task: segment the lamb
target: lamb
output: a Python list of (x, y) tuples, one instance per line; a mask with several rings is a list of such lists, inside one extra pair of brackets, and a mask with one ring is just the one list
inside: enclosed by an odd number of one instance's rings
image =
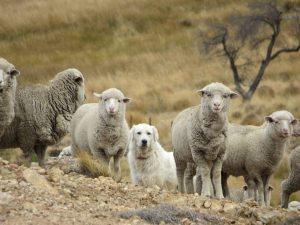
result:
[[(195, 163), (199, 169), (202, 181), (203, 181), (201, 195), (208, 196), (212, 196), (214, 195), (218, 198), (223, 198), (223, 195), (221, 185), (221, 169), (226, 147), (227, 137), (227, 129), (228, 123), (227, 114), (229, 110), (230, 99), (235, 98), (237, 94), (221, 83), (212, 83), (197, 92), (202, 95), (201, 104), (197, 106), (191, 107), (181, 112), (175, 119), (172, 125), (172, 142), (174, 150), (174, 158), (175, 158), (178, 182), (178, 188), (180, 192), (184, 192), (185, 187), (187, 193), (191, 193), (194, 191), (193, 178), (194, 172), (188, 174), (191, 176), (189, 176), (184, 175), (187, 165), (187, 163)], [(215, 189), (212, 193), (212, 181)], [(184, 185), (184, 176), (185, 176), (185, 186)]]
[(129, 128), (125, 118), (126, 103), (131, 102), (129, 98), (125, 97), (121, 91), (115, 88), (110, 88), (100, 94), (94, 93), (94, 95), (100, 99), (99, 103), (84, 104), (77, 110), (72, 119), (71, 124), (71, 150), (73, 155), (77, 154), (79, 150), (86, 151), (99, 158), (105, 163), (109, 165), (109, 174), (117, 181), (121, 181), (121, 174), (120, 161), (125, 151), (127, 145), (129, 133)]
[(15, 78), (21, 73), (16, 69), (15, 69), (14, 65), (10, 63), (6, 60), (4, 58), (0, 58), (0, 139), (3, 134), (5, 130), (12, 121), (15, 115), (14, 109), (15, 99), (15, 95), (17, 83), (17, 79)]
[(299, 146), (292, 150), (292, 151), (289, 157), (289, 174), (287, 179), (282, 182), (281, 187), (282, 185), (281, 198), (281, 207), (286, 208), (288, 207), (289, 198), (292, 193), (297, 191), (300, 190), (300, 146)]
[(222, 185), (225, 196), (229, 195), (227, 180), (230, 175), (237, 176), (243, 176), (245, 181), (248, 186), (248, 193), (250, 198), (254, 198), (257, 188), (258, 194), (258, 201), (261, 205), (265, 206), (269, 204), (269, 199), (268, 190), (270, 178), (282, 158), (284, 150), (291, 137), (293, 134), (293, 128), (297, 123), (297, 121), (291, 113), (287, 111), (278, 111), (273, 113), (269, 116), (265, 117), (265, 123), (261, 126), (246, 126), (234, 124), (230, 124), (228, 128), (228, 144), (222, 168)]
[(129, 137), (128, 152), (128, 163), (130, 168), (131, 176), (133, 183), (137, 185), (150, 186), (156, 185), (162, 188), (171, 188), (175, 189), (177, 187), (176, 166), (173, 154), (173, 152), (168, 152), (164, 150), (158, 141), (159, 139), (159, 135), (156, 127), (146, 124), (139, 124), (133, 126), (130, 131)]
[(84, 78), (81, 72), (76, 69), (67, 69), (57, 74), (48, 86), (38, 84), (34, 85), (17, 88), (16, 92), (15, 111), (15, 117), (12, 122), (7, 128), (0, 140), (0, 149), (7, 148), (15, 148), (20, 147), (23, 151), (27, 165), (30, 164), (32, 153), (36, 152), (39, 164), (39, 165), (43, 166), (45, 153), (47, 146), (52, 145), (60, 141), (60, 139), (68, 133), (70, 122), (72, 115), (76, 110), (85, 100), (84, 89)]

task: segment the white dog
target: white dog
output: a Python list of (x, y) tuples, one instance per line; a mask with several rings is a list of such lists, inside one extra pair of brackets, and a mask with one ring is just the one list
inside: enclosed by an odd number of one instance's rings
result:
[(163, 188), (176, 188), (177, 184), (176, 170), (176, 166), (175, 161), (173, 156), (173, 152), (166, 152), (158, 142), (159, 136), (156, 127), (146, 124), (139, 124), (133, 126), (130, 131), (128, 147), (128, 161), (130, 169), (132, 181), (134, 184), (146, 186), (151, 186), (156, 185)]

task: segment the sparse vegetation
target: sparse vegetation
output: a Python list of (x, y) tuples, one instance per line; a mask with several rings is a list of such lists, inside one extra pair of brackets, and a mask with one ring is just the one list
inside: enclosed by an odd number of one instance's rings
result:
[(85, 151), (79, 151), (77, 155), (78, 158), (81, 166), (84, 172), (88, 175), (94, 177), (103, 176), (108, 177), (109, 175), (107, 166), (105, 166), (105, 163), (100, 161), (99, 159), (95, 159), (92, 155)]
[[(22, 73), (19, 80), (19, 84), (38, 83), (45, 83), (52, 78), (54, 74), (68, 67), (75, 67), (81, 70), (86, 78), (86, 93), (88, 102), (98, 101), (92, 94), (93, 90), (100, 92), (110, 87), (117, 87), (133, 100), (127, 110), (127, 120), (132, 116), (133, 123), (148, 122), (148, 118), (152, 117), (152, 122), (159, 130), (161, 143), (166, 149), (171, 150), (170, 125), (177, 113), (187, 106), (197, 104), (200, 99), (196, 92), (200, 88), (213, 81), (221, 81), (234, 90), (234, 85), (231, 79), (231, 72), (227, 61), (219, 57), (207, 58), (204, 52), (198, 52), (194, 40), (194, 30), (208, 19), (215, 20), (223, 20), (234, 12), (242, 12), (247, 4), (245, 1), (231, 0), (227, 1), (219, 0), (166, 0), (162, 1), (140, 0), (89, 0), (85, 1), (77, 0), (54, 0), (50, 1), (28, 0), (11, 1), (3, 0), (0, 5), (0, 43), (1, 55), (13, 63)], [(233, 102), (229, 116), (231, 122), (238, 122), (261, 124), (264, 116), (280, 109), (285, 109), (293, 113), (295, 117), (300, 118), (299, 92), (297, 87), (300, 87), (299, 65), (300, 53), (288, 55), (283, 55), (270, 65), (261, 83), (261, 88), (267, 87), (268, 91), (262, 90), (252, 97), (251, 105), (242, 105), (242, 99)], [(270, 182), (275, 188), (272, 197), (272, 204), (278, 206), (280, 199), (280, 184), (282, 177), (287, 177), (286, 164), (284, 159), (281, 166), (277, 171), (283, 175), (279, 178), (275, 175)], [(231, 178), (230, 185), (237, 187), (242, 187), (242, 179)], [(249, 114), (256, 115), (254, 119), (246, 119)], [(293, 3), (296, 7), (300, 6), (297, 1), (288, 1)], [(291, 198), (300, 200), (300, 193)], [(285, 4), (285, 0), (278, 0), (277, 4)], [(287, 43), (292, 43), (291, 37), (287, 36)]]

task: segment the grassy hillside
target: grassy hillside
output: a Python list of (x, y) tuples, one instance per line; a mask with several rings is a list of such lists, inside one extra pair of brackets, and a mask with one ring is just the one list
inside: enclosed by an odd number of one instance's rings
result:
[[(1, 56), (15, 64), (22, 73), (18, 84), (35, 83), (46, 83), (58, 72), (69, 67), (75, 67), (82, 71), (86, 78), (86, 90), (89, 103), (97, 100), (92, 96), (93, 91), (100, 92), (109, 87), (117, 87), (133, 100), (128, 109), (128, 119), (132, 117), (133, 123), (146, 122), (150, 116), (153, 124), (159, 128), (161, 142), (167, 149), (171, 149), (170, 132), (170, 123), (179, 111), (189, 106), (197, 104), (200, 98), (195, 92), (205, 85), (213, 81), (220, 81), (234, 88), (228, 62), (223, 57), (209, 56), (197, 50), (195, 35), (195, 31), (198, 27), (202, 27), (207, 20), (222, 20), (236, 12), (245, 10), (245, 5), (242, 1), (200, 0), (166, 0), (162, 1), (140, 0), (63, 0), (42, 1), (38, 0), (2, 0), (0, 7), (0, 44)], [(261, 84), (250, 105), (244, 105), (240, 99), (234, 101), (231, 108), (230, 121), (257, 124), (262, 123), (264, 117), (274, 111), (281, 109), (289, 110), (300, 119), (299, 91), (300, 79), (299, 73), (300, 69), (300, 53), (296, 53), (282, 56), (272, 63), (268, 68)], [(280, 181), (287, 176), (286, 158), (272, 182), (276, 189), (273, 203), (277, 205), (279, 201)], [(233, 185), (241, 186), (241, 181), (232, 179)], [(284, 1), (276, 1), (282, 5)]]

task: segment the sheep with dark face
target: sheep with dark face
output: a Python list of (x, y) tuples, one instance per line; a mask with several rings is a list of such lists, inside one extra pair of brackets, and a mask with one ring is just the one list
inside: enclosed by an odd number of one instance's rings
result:
[(277, 167), (283, 155), (284, 150), (291, 137), (294, 133), (294, 128), (297, 123), (297, 121), (291, 113), (287, 111), (278, 111), (273, 113), (269, 116), (265, 117), (265, 123), (260, 126), (249, 126), (233, 124), (230, 124), (228, 128), (228, 143), (222, 170), (222, 184), (225, 196), (229, 196), (229, 190), (227, 184), (227, 180), (230, 175), (237, 176), (243, 176), (248, 188), (249, 197), (255, 199), (256, 189), (258, 193), (257, 201), (262, 205), (269, 205), (269, 181), (271, 176)]
[(174, 156), (176, 164), (179, 191), (184, 192), (193, 193), (194, 191), (193, 179), (194, 173), (189, 173), (190, 176), (185, 176), (185, 186), (184, 183), (184, 174), (187, 167), (187, 163), (195, 163), (198, 168), (199, 169), (202, 181), (202, 191), (201, 195), (208, 196), (215, 196), (219, 198), (223, 198), (223, 195), (221, 185), (221, 172), (222, 164), (226, 148), (228, 119), (227, 116), (229, 109), (230, 100), (238, 95), (221, 83), (211, 83), (198, 92), (202, 95), (201, 104), (187, 109), (182, 112), (177, 116), (172, 125), (172, 142), (174, 150)]
[(68, 69), (57, 74), (48, 86), (42, 85), (34, 85), (17, 88), (16, 94), (15, 111), (15, 117), (12, 122), (7, 128), (1, 138), (0, 144), (0, 148), (15, 148), (19, 147), (22, 149), (26, 159), (27, 164), (30, 164), (32, 153), (36, 153), (40, 165), (43, 166), (45, 153), (47, 146), (55, 144), (61, 140), (69, 131), (70, 121), (74, 112), (83, 102), (85, 98), (84, 93), (84, 78), (80, 71), (76, 69)]
[(6, 60), (4, 58), (0, 58), (0, 139), (1, 137), (8, 126), (12, 121), (15, 115), (14, 107), (15, 103), (15, 94), (17, 85), (17, 81), (16, 76), (17, 76), (21, 73), (16, 69), (15, 69), (14, 65), (10, 63)]
[(93, 155), (101, 159), (105, 163), (109, 165), (109, 174), (117, 181), (121, 181), (121, 174), (120, 161), (124, 154), (127, 145), (129, 133), (129, 128), (125, 118), (126, 104), (131, 100), (123, 95), (124, 94), (119, 90), (115, 88), (110, 88), (99, 94), (93, 94), (100, 99), (99, 103), (84, 104), (77, 110), (72, 119), (71, 126), (71, 148), (67, 147), (62, 151), (70, 151), (75, 155), (80, 150), (89, 152)]

